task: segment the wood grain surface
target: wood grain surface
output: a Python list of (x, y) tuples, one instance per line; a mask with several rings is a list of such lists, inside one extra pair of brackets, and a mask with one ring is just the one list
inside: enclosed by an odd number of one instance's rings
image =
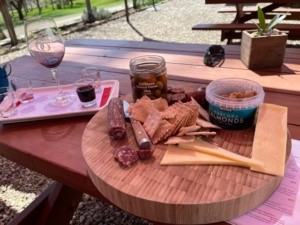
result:
[[(250, 171), (249, 169), (235, 166), (219, 166), (215, 165), (199, 166), (161, 166), (160, 162), (167, 147), (166, 145), (160, 144), (154, 146), (154, 158), (139, 162), (130, 168), (123, 168), (114, 160), (113, 152), (116, 147), (127, 145), (137, 148), (129, 122), (127, 125), (128, 137), (120, 141), (111, 141), (108, 135), (107, 120), (107, 107), (93, 117), (88, 124), (83, 134), (82, 141), (82, 152), (87, 165), (88, 172), (94, 184), (101, 193), (114, 204), (123, 209), (138, 216), (160, 222), (172, 224), (204, 224), (228, 220), (243, 214), (264, 202), (276, 190), (282, 178)], [(250, 156), (254, 133), (254, 127), (240, 131), (221, 130), (213, 140), (222, 147), (245, 156)], [(291, 141), (289, 137), (287, 148), (289, 156), (291, 145)]]

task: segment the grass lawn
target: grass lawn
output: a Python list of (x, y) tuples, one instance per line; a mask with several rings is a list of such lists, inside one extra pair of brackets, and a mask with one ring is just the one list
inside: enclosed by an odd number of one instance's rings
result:
[[(60, 8), (62, 9), (57, 9), (56, 4), (54, 4), (54, 9), (53, 9), (51, 4), (49, 4), (47, 8), (45, 6), (42, 10), (41, 17), (52, 17), (52, 18), (69, 15), (82, 13), (86, 9), (85, 0), (73, 0), (73, 6), (68, 6)], [(97, 9), (102, 8), (106, 9), (106, 8), (119, 5), (123, 5), (124, 4), (124, 0), (90, 0), (92, 7), (97, 7)], [(30, 7), (27, 14), (27, 16), (25, 11), (23, 9), (23, 14), (25, 18), (28, 18), (40, 15), (37, 8), (30, 9)], [(19, 20), (18, 15), (16, 11), (14, 11), (13, 16), (11, 12), (11, 14), (13, 18), (13, 22), (16, 26), (17, 25), (23, 22)], [(1, 13), (0, 22), (0, 27), (4, 27), (4, 23), (3, 18)], [(41, 4), (44, 1), (40, 0)], [(129, 0), (128, 2), (132, 2), (133, 1)]]

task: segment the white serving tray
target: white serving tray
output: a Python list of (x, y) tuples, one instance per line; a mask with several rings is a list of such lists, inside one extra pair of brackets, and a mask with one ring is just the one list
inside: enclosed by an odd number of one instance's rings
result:
[[(119, 93), (119, 82), (116, 80), (106, 80), (101, 82), (101, 91), (96, 92), (96, 99), (97, 103), (95, 106), (88, 108), (82, 108), (81, 104), (76, 93), (73, 85), (62, 85), (63, 90), (67, 91), (69, 93), (74, 95), (74, 101), (71, 105), (65, 106), (54, 106), (49, 103), (49, 100), (55, 96), (58, 91), (56, 86), (37, 88), (33, 88), (34, 94), (34, 100), (29, 103), (19, 104), (17, 107), (17, 113), (8, 118), (0, 118), (0, 124), (12, 123), (39, 120), (76, 116), (94, 114), (101, 109), (107, 105), (110, 99), (114, 97), (118, 97)], [(107, 98), (107, 94), (103, 95), (104, 89), (106, 94), (110, 89), (109, 95)]]

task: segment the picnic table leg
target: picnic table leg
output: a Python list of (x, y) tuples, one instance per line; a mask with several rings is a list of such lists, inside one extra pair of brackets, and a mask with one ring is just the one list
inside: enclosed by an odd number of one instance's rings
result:
[(42, 225), (69, 225), (75, 211), (78, 205), (82, 198), (83, 193), (76, 190), (63, 184), (58, 182), (54, 182), (39, 196), (26, 208), (11, 221), (8, 225)]
[(78, 205), (82, 198), (83, 193), (61, 183), (56, 182), (56, 183), (50, 196), (49, 196), (45, 206), (41, 214), (37, 224), (54, 225), (60, 224), (61, 225), (69, 225), (69, 224)]
[[(242, 18), (244, 15), (243, 8), (244, 4), (238, 3), (236, 5), (235, 3), (236, 10), (236, 14), (235, 19), (231, 22), (234, 23), (239, 23), (241, 17)], [(234, 36), (234, 33), (235, 31), (222, 30), (221, 35), (221, 41), (225, 40), (226, 38), (227, 40), (227, 44), (232, 44), (232, 40), (233, 40), (232, 36)]]
[(243, 4), (237, 3), (239, 4), (235, 4), (236, 8), (236, 14), (235, 18), (232, 23), (239, 23), (240, 18), (244, 16), (243, 8), (244, 4)]

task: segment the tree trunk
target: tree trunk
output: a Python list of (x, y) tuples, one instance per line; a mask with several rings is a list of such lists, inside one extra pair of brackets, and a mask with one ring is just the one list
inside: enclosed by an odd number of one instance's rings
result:
[(55, 10), (54, 3), (53, 5), (53, 0), (51, 0), (52, 9)]
[(23, 21), (24, 20), (24, 16), (22, 10), (22, 8), (18, 8), (16, 9), (18, 13), (18, 15), (20, 20)]
[(28, 14), (28, 10), (29, 12), (26, 0), (24, 0), (23, 7), (25, 11), (25, 15), (27, 16)]
[(92, 8), (91, 5), (90, 0), (85, 0), (86, 4), (87, 12), (87, 18), (88, 16), (87, 21), (87, 23), (94, 23), (96, 21), (95, 17), (92, 12)]
[(0, 10), (2, 14), (4, 20), (11, 40), (11, 45), (14, 46), (18, 44), (17, 36), (16, 35), (12, 21), (11, 17), (8, 10), (7, 2), (5, 1), (0, 1)]
[(39, 15), (41, 15), (42, 9), (41, 5), (40, 4), (39, 0), (36, 0), (36, 4), (39, 11)]
[(137, 9), (137, 0), (133, 0), (133, 8), (136, 9)]
[(24, 18), (22, 10), (24, 0), (18, 0), (17, 3), (17, 5), (14, 1), (10, 1), (11, 5), (17, 10), (18, 14), (20, 20), (24, 20)]
[(128, 4), (127, 0), (124, 1), (125, 7), (126, 16), (126, 20), (129, 24), (129, 13)]
[(2, 40), (6, 39), (6, 36), (1, 28), (0, 29), (0, 40)]

